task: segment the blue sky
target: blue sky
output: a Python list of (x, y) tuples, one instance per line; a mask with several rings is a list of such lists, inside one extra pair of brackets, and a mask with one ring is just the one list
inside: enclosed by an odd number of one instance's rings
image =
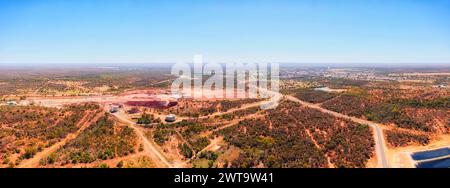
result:
[(0, 64), (33, 63), (140, 63), (163, 62), (184, 62), (191, 61), (194, 54), (203, 54), (206, 61), (223, 62), (276, 62), (369, 63), (373, 62), (386, 63), (450, 63), (450, 0), (250, 0), (114, 0), (0, 0)]

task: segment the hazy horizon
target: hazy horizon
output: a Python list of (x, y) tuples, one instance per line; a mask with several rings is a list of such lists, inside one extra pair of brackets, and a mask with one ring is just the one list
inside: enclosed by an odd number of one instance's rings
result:
[[(368, 63), (370, 62), (360, 63), (355, 62), (353, 63), (322, 63), (316, 62), (306, 63), (284, 62), (257, 62), (260, 63), (278, 63), (282, 67), (324, 67), (337, 68), (341, 67), (356, 68), (360, 67), (363, 68), (399, 68), (403, 67), (408, 68), (450, 68), (450, 63)], [(141, 63), (128, 63), (124, 62), (122, 63), (28, 63), (4, 64), (0, 63), (0, 67), (5, 68), (32, 68), (37, 69), (41, 68), (45, 69), (52, 68), (94, 68), (114, 68), (121, 67), (119, 68), (128, 67), (170, 67), (177, 62), (163, 62)], [(228, 64), (223, 62), (204, 62), (204, 64), (211, 63)], [(184, 63), (192, 64), (192, 62), (179, 62)], [(236, 63), (242, 63), (240, 62), (230, 62), (231, 64)], [(245, 64), (254, 62), (241, 62)]]
[(203, 54), (206, 62), (284, 62), (340, 64), (392, 64), (450, 64), (450, 1), (446, 0), (423, 1), (419, 0), (377, 1), (359, 1), (355, 0), (339, 1), (326, 0), (312, 1), (276, 0), (186, 1), (179, 0), (169, 1), (122, 0), (118, 1), (86, 0), (73, 1), (69, 0), (54, 1), (50, 0), (24, 0), (20, 1), (0, 0), (0, 65), (19, 64), (23, 65), (64, 64), (105, 64), (128, 63), (126, 64), (169, 62), (191, 62), (193, 54)]

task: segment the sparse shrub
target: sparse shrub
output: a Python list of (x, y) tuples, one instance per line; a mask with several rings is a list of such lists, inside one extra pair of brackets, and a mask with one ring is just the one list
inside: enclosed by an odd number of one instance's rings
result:
[(187, 144), (180, 144), (179, 147), (181, 151), (183, 156), (187, 158), (191, 158), (193, 156), (193, 152), (189, 147)]

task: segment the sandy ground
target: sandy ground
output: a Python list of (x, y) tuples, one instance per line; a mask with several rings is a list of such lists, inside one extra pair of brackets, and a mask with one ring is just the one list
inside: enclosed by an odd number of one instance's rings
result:
[[(25, 100), (21, 101), (19, 105), (28, 105), (33, 103), (36, 105), (59, 108), (66, 105), (90, 102), (95, 102), (101, 104), (105, 110), (109, 110), (109, 104), (116, 103), (124, 103), (127, 101), (140, 100), (138, 101), (149, 100), (174, 100), (166, 91), (137, 90), (139, 91), (131, 91), (115, 96), (110, 95), (98, 96), (66, 96), (44, 97), (29, 97)], [(138, 155), (134, 155), (126, 157), (106, 161), (102, 161), (112, 167), (122, 160), (131, 159), (135, 160), (143, 155), (149, 157), (144, 161), (149, 161), (153, 167), (187, 167), (187, 161), (178, 159), (179, 158), (173, 155), (166, 156), (166, 152), (163, 150), (172, 151), (168, 153), (179, 153), (176, 151), (178, 147), (163, 148), (158, 146), (152, 140), (148, 140), (142, 130), (134, 122), (130, 120), (130, 117), (122, 112), (112, 114), (135, 130), (138, 135), (140, 141), (144, 146), (144, 151)], [(57, 149), (76, 136), (76, 135), (70, 135), (65, 139), (49, 148), (43, 152), (39, 153), (33, 158), (22, 163), (20, 167), (34, 167), (38, 165), (40, 159), (46, 157), (52, 152)], [(214, 116), (226, 114), (260, 105), (264, 102), (258, 102), (251, 104), (247, 104), (239, 108), (230, 110), (229, 112), (222, 112), (212, 115)], [(218, 143), (222, 140), (218, 138), (213, 140), (211, 144), (202, 151), (211, 150), (216, 150), (220, 148)], [(225, 128), (237, 124), (240, 119), (224, 126), (219, 128)], [(165, 114), (153, 114), (162, 120), (165, 118)], [(177, 121), (180, 121), (186, 118), (177, 117)], [(86, 128), (83, 125), (83, 127), (77, 134)], [(207, 118), (208, 116), (203, 117)]]
[(136, 125), (136, 123), (128, 119), (128, 118), (125, 113), (120, 112), (112, 114), (116, 117), (121, 121), (125, 123), (132, 128), (133, 128), (144, 145), (144, 149), (147, 153), (153, 160), (157, 166), (158, 167), (167, 167), (171, 168), (175, 166), (174, 165), (168, 161), (166, 157), (161, 153), (159, 148), (158, 147), (153, 141), (147, 139), (144, 132), (141, 128)]
[(17, 167), (22, 168), (33, 168), (38, 166), (40, 160), (48, 156), (70, 141), (74, 139), (93, 123), (98, 120), (102, 115), (103, 117), (103, 113), (99, 112), (91, 119), (89, 121), (87, 118), (89, 114), (90, 116), (89, 112), (88, 112), (79, 123), (81, 126), (79, 130), (78, 130), (74, 133), (68, 134), (64, 139), (48, 148), (47, 148), (41, 152), (38, 153), (32, 158), (24, 161)]
[(385, 142), (385, 141), (382, 130), (381, 129), (382, 126), (380, 124), (354, 117), (352, 117), (339, 113), (325, 109), (317, 105), (302, 101), (292, 96), (284, 96), (289, 100), (290, 100), (294, 102), (297, 102), (304, 106), (311, 108), (316, 109), (324, 113), (326, 113), (334, 116), (340, 118), (347, 119), (360, 124), (365, 124), (371, 127), (373, 131), (373, 133), (375, 144), (375, 151), (377, 158), (378, 165), (375, 167), (379, 167), (388, 168), (389, 164), (387, 160), (386, 153), (387, 148)]
[[(153, 91), (144, 90), (140, 91), (132, 91), (116, 96), (99, 96), (43, 97), (30, 97), (26, 100), (22, 101), (21, 104), (26, 105), (32, 103), (39, 105), (51, 107), (61, 107), (68, 104), (87, 102), (96, 102), (102, 104), (107, 108), (107, 104), (114, 103), (123, 103), (132, 100), (168, 100), (172, 99), (170, 94), (165, 91)], [(410, 157), (411, 153), (419, 151), (440, 148), (446, 146), (450, 146), (450, 135), (440, 136), (432, 140), (430, 144), (426, 146), (412, 146), (397, 148), (379, 147), (385, 145), (383, 136), (379, 132), (374, 129), (375, 141), (376, 141), (377, 155), (371, 158), (367, 163), (367, 167), (381, 167), (381, 163), (379, 159), (382, 153), (386, 153), (387, 162), (389, 167), (415, 167), (414, 161)], [(135, 123), (129, 120), (129, 116), (122, 114), (115, 114), (115, 116), (124, 121), (136, 131), (140, 137), (140, 141), (144, 143), (144, 153), (150, 157), (154, 163), (153, 165), (157, 167), (184, 167), (187, 161), (173, 160), (168, 160), (164, 154), (163, 150), (168, 148), (162, 148), (147, 139), (141, 129), (135, 125)], [(364, 121), (326, 110), (326, 112), (339, 117), (348, 118), (354, 121), (371, 125), (375, 128), (380, 126), (376, 125), (372, 122)], [(221, 115), (256, 106), (268, 101), (263, 101), (257, 103), (247, 104), (239, 108), (231, 110), (227, 112), (221, 112), (211, 116)], [(213, 140), (209, 146), (203, 150), (213, 150), (218, 149), (220, 140)], [(24, 161), (22, 167), (27, 167), (34, 166), (40, 155), (36, 155), (36, 160)], [(241, 119), (237, 119), (232, 121), (224, 126), (218, 128), (219, 130), (230, 126), (236, 125)], [(301, 101), (301, 103), (309, 107), (315, 108), (324, 111), (321, 107)], [(290, 96), (286, 96), (291, 100), (299, 102), (299, 100)], [(245, 119), (259, 117), (255, 114), (250, 117), (245, 117)], [(164, 115), (158, 115), (163, 121)], [(111, 164), (119, 161), (113, 160)], [(176, 118), (180, 120), (184, 118)], [(172, 150), (177, 148), (169, 148)]]
[(170, 162), (175, 166), (180, 167), (188, 167), (184, 158), (181, 154), (181, 152), (178, 146), (179, 146), (179, 144), (183, 143), (183, 139), (182, 141), (178, 136), (179, 135), (172, 135), (174, 136), (170, 136), (169, 140), (165, 142), (165, 143), (161, 148), (169, 161)]
[(434, 138), (432, 139), (429, 144), (425, 146), (417, 145), (413, 145), (405, 147), (393, 148), (389, 148), (388, 152), (387, 153), (388, 159), (389, 157), (390, 166), (394, 168), (415, 168), (415, 163), (413, 159), (411, 158), (411, 154), (419, 151), (423, 151), (437, 149), (444, 147), (450, 147), (450, 135), (441, 135)]
[(25, 105), (34, 104), (42, 106), (53, 107), (61, 107), (65, 105), (80, 103), (93, 102), (103, 104), (120, 103), (124, 103), (128, 101), (153, 101), (157, 100), (164, 101), (175, 100), (167, 91), (139, 90), (137, 91), (133, 91), (127, 92), (117, 96), (113, 95), (104, 95), (82, 96), (59, 96), (49, 97), (51, 96), (43, 97), (29, 97), (25, 100), (20, 101), (18, 105)]

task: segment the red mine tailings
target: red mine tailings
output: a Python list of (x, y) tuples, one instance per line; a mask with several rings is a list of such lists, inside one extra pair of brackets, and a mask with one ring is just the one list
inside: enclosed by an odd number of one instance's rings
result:
[(179, 103), (176, 101), (170, 101), (167, 105), (167, 107), (172, 107), (177, 105)]
[(171, 101), (169, 102), (165, 101), (161, 101), (157, 100), (159, 101), (130, 101), (126, 102), (126, 105), (132, 106), (136, 106), (152, 108), (167, 108), (175, 106), (178, 104), (176, 101)]

